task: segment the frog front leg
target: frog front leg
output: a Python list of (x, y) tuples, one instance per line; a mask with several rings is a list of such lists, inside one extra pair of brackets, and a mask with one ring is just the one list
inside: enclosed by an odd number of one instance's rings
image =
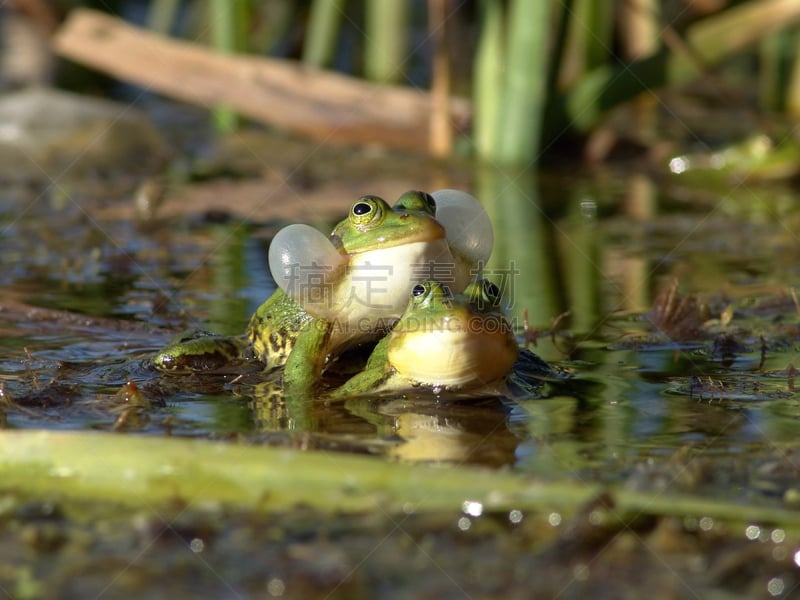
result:
[(310, 400), (317, 384), (320, 379), (327, 359), (329, 338), (331, 334), (331, 327), (325, 320), (317, 319), (308, 324), (298, 336), (285, 364), (283, 376), (284, 393), (288, 404), (293, 401)]

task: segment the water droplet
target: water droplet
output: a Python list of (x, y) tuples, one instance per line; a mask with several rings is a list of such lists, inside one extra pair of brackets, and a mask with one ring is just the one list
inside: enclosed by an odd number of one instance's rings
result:
[(548, 515), (548, 521), (551, 526), (556, 527), (560, 525), (562, 521), (562, 516), (559, 514), (561, 513), (553, 512)]
[(509, 522), (516, 524), (522, 521), (523, 517), (522, 511), (516, 509), (512, 509), (509, 514)]
[(767, 590), (771, 596), (777, 596), (783, 594), (785, 587), (785, 585), (782, 578), (778, 577), (773, 577), (767, 584)]
[(191, 550), (195, 553), (199, 553), (203, 552), (204, 548), (204, 543), (202, 539), (198, 538), (195, 538), (190, 541), (189, 546)]
[(753, 541), (758, 539), (761, 532), (760, 528), (755, 525), (748, 525), (745, 530), (745, 535), (749, 540)]
[(477, 517), (481, 515), (483, 510), (483, 506), (481, 502), (467, 500), (462, 503), (462, 511), (466, 514), (473, 517)]
[(672, 173), (677, 174), (681, 174), (689, 168), (689, 162), (687, 158), (683, 157), (676, 157), (671, 159), (669, 163), (669, 168)]
[(66, 478), (71, 477), (75, 474), (74, 470), (68, 467), (57, 467), (50, 472), (51, 476), (61, 478)]
[(285, 591), (285, 584), (281, 579), (277, 578), (271, 578), (267, 584), (267, 590), (270, 595), (274, 597), (282, 596)]
[(705, 516), (700, 519), (699, 524), (700, 528), (704, 531), (710, 531), (714, 526), (714, 521), (712, 517)]
[(602, 525), (604, 520), (604, 511), (600, 510), (593, 510), (588, 514), (588, 519), (589, 523), (593, 525), (598, 526)]
[(586, 565), (582, 564), (577, 564), (573, 569), (573, 576), (576, 580), (583, 581), (587, 580), (590, 573), (589, 569)]
[(471, 526), (471, 520), (467, 517), (460, 517), (457, 523), (458, 527), (461, 531), (467, 531)]
[(782, 543), (785, 539), (786, 535), (783, 529), (778, 528), (772, 531), (770, 536), (772, 541), (777, 544), (778, 543)]
[(597, 204), (594, 200), (590, 199), (585, 199), (580, 201), (580, 211), (582, 216), (586, 219), (594, 219), (597, 214)]

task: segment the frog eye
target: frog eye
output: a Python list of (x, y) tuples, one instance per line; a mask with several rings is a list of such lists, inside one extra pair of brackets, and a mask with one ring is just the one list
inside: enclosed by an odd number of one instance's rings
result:
[(350, 222), (355, 226), (361, 228), (373, 226), (381, 222), (383, 215), (383, 210), (382, 206), (386, 203), (376, 196), (363, 196), (351, 206), (349, 217)]
[(424, 284), (418, 284), (413, 287), (412, 292), (412, 296), (416, 298), (423, 296), (427, 290), (427, 286)]
[(423, 193), (422, 198), (425, 205), (429, 210), (433, 214), (435, 214), (436, 208), (436, 202), (433, 196), (427, 193)]
[(353, 215), (360, 217), (365, 215), (372, 211), (372, 207), (369, 203), (365, 202), (358, 202), (353, 205), (352, 210)]
[(489, 259), (493, 245), (493, 231), (491, 222), (488, 215), (477, 199), (465, 192), (452, 189), (437, 190), (431, 194), (436, 204), (435, 219), (445, 227), (449, 247), (456, 253), (471, 260), (475, 264), (484, 263)]
[(436, 205), (435, 199), (428, 193), (420, 191), (408, 191), (401, 195), (393, 207), (393, 210), (401, 210), (425, 212), (435, 217)]
[(486, 298), (490, 301), (492, 305), (497, 305), (500, 299), (500, 290), (498, 286), (492, 282), (484, 279), (483, 286), (483, 292)]
[(294, 224), (283, 228), (273, 238), (268, 252), (269, 266), (273, 278), (278, 286), (312, 315), (320, 317), (327, 316), (333, 284), (338, 275), (337, 271), (346, 263), (347, 258), (338, 251), (329, 238), (313, 227), (302, 224)]

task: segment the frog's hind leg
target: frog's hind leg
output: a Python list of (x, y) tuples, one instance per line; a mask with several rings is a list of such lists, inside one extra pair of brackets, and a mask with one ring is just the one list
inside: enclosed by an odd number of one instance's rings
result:
[(218, 335), (202, 331), (194, 331), (178, 335), (152, 359), (153, 366), (163, 372), (177, 374), (202, 373), (238, 373), (263, 369), (263, 364), (255, 356), (251, 345), (247, 336), (230, 336)]

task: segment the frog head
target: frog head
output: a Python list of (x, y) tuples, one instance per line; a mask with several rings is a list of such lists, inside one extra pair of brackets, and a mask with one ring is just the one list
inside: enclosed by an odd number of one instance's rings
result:
[(491, 224), (484, 210), (471, 195), (455, 190), (443, 190), (430, 194), (414, 191), (404, 193), (392, 207), (378, 196), (363, 196), (353, 203), (346, 219), (337, 225), (329, 237), (307, 225), (291, 225), (278, 232), (270, 246), (269, 257), (270, 269), (277, 284), (313, 316), (329, 321), (347, 321), (348, 326), (373, 331), (378, 322), (384, 328), (398, 318), (407, 303), (407, 294), (414, 284), (434, 270), (456, 290), (462, 290), (477, 264), (488, 259), (493, 241)]
[[(499, 308), (499, 291), (495, 285), (481, 280), (475, 284), (470, 295), (453, 295), (445, 285), (435, 281), (426, 281), (414, 286), (408, 306), (393, 330), (387, 346), (387, 361), (398, 375), (407, 380), (427, 385), (452, 388), (480, 386), (496, 381), (508, 374), (518, 355), (518, 346), (512, 330)], [(483, 300), (479, 306), (477, 299)]]

